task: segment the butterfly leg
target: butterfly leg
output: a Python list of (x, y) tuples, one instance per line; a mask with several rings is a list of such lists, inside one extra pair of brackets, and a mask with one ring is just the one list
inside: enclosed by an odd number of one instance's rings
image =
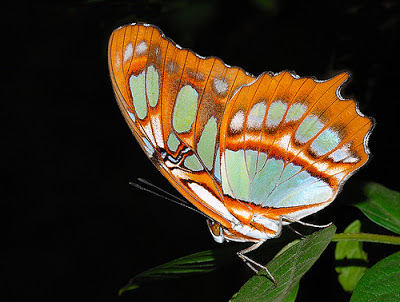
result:
[[(278, 225), (278, 229), (275, 234), (276, 238), (280, 236), (282, 231), (283, 225), (283, 220), (288, 220), (286, 221), (294, 222), (294, 220), (289, 218), (282, 215), (280, 215), (280, 217)], [(291, 229), (294, 233), (298, 235), (302, 238), (304, 238), (304, 235), (299, 232), (289, 225), (286, 226)]]
[(293, 232), (303, 239), (306, 237), (301, 233), (295, 229), (290, 225), (287, 225), (288, 228)]
[(332, 222), (328, 224), (324, 225), (317, 225), (304, 222), (300, 220), (295, 219), (285, 216), (281, 215), (280, 218), (280, 224), (281, 224), (283, 219), (288, 221), (292, 223), (295, 222), (303, 225), (306, 226), (318, 228), (325, 228), (330, 226), (331, 224), (332, 226)]
[(283, 219), (285, 219), (285, 217), (281, 215), (280, 216), (278, 226), (278, 228), (276, 232), (275, 233), (274, 239), (275, 238), (276, 238), (280, 237), (282, 232), (283, 226)]
[(264, 242), (265, 241), (260, 241), (249, 247), (236, 253), (255, 273), (258, 273), (259, 269), (258, 271), (254, 266), (258, 267), (261, 270), (265, 270), (273, 282), (275, 287), (277, 286), (277, 282), (273, 276), (266, 267), (255, 261), (250, 258), (244, 254), (248, 253), (256, 249), (261, 246)]
[[(329, 226), (333, 223), (331, 223), (324, 225), (318, 225), (302, 222), (304, 221), (293, 219), (289, 217), (281, 215), (280, 218), (278, 226), (277, 237), (280, 236), (280, 232), (282, 227), (282, 221), (285, 220), (291, 222), (295, 222), (306, 226), (318, 228), (324, 228)], [(287, 227), (289, 228), (295, 233), (301, 237), (304, 238), (304, 235), (299, 232), (289, 225)]]

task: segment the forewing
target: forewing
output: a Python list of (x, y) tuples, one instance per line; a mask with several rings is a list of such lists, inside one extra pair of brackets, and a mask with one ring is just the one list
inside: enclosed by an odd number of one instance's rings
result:
[(110, 39), (108, 52), (110, 73), (116, 97), (120, 108), (132, 132), (147, 155), (161, 172), (174, 186), (185, 197), (208, 216), (226, 226), (231, 225), (226, 220), (231, 218), (223, 203), (223, 198), (219, 177), (219, 164), (220, 125), (227, 101), (242, 85), (251, 83), (256, 79), (239, 68), (227, 66), (220, 60), (214, 57), (202, 58), (189, 50), (183, 49), (172, 41), (166, 38), (158, 28), (143, 24), (132, 24), (115, 30)]

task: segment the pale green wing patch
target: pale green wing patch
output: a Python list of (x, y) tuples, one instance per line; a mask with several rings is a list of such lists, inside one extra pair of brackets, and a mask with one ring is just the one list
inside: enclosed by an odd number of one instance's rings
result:
[(146, 79), (146, 87), (147, 95), (149, 102), (150, 106), (155, 107), (158, 101), (159, 97), (159, 76), (157, 71), (153, 66), (149, 66), (147, 70)]
[(190, 130), (195, 119), (197, 114), (198, 98), (198, 94), (196, 90), (189, 85), (186, 85), (181, 88), (178, 94), (174, 108), (173, 117), (173, 121), (172, 119), (174, 129), (176, 132), (181, 133), (186, 132)]
[(213, 165), (214, 156), (217, 132), (217, 121), (215, 117), (211, 117), (205, 126), (197, 145), (197, 151), (201, 159), (209, 171), (211, 170)]
[(140, 119), (144, 119), (147, 115), (147, 105), (145, 91), (145, 75), (143, 71), (142, 73), (137, 76), (132, 75), (129, 80), (129, 84), (133, 101), (133, 105), (137, 116)]

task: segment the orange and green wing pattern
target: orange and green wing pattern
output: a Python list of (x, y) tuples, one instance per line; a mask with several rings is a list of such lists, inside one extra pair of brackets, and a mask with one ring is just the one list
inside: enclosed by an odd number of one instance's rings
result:
[[(326, 81), (318, 81), (312, 78), (301, 78), (288, 71), (275, 74), (267, 72), (256, 78), (239, 68), (225, 65), (220, 59), (213, 57), (205, 58), (179, 46), (164, 36), (158, 28), (144, 24), (132, 24), (113, 31), (109, 45), (109, 67), (114, 90), (121, 110), (134, 135), (145, 152), (155, 165), (180, 193), (214, 222), (223, 227), (223, 236), (227, 239), (241, 241), (258, 241), (274, 237), (279, 228), (279, 218), (283, 216), (292, 220), (298, 220), (327, 206), (335, 197), (346, 179), (367, 162), (369, 155), (367, 144), (374, 120), (361, 115), (354, 100), (344, 100), (340, 94), (340, 88), (349, 76), (346, 72)], [(212, 223), (209, 228), (216, 237), (221, 235), (218, 227)]]

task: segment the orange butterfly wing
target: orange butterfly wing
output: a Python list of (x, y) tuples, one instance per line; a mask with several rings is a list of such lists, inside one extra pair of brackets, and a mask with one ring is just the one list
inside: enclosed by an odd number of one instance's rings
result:
[[(223, 218), (228, 214), (223, 204), (222, 192), (214, 177), (216, 156), (210, 158), (210, 154), (216, 154), (219, 147), (219, 129), (223, 113), (227, 102), (238, 88), (255, 80), (253, 76), (246, 73), (240, 68), (227, 66), (216, 57), (202, 58), (189, 50), (183, 49), (165, 37), (157, 27), (141, 24), (133, 24), (116, 29), (110, 37), (108, 55), (110, 72), (114, 90), (119, 106), (131, 130), (145, 152), (159, 170), (174, 186), (182, 195), (209, 217), (227, 227), (232, 226)], [(214, 152), (210, 152), (210, 144)]]
[(216, 240), (223, 238), (240, 241), (258, 241), (274, 237), (279, 228), (280, 215), (297, 220), (321, 209), (332, 201), (347, 178), (367, 162), (369, 154), (367, 143), (373, 124), (373, 120), (363, 116), (358, 110), (354, 101), (341, 99), (340, 88), (348, 76), (345, 72), (327, 81), (317, 81), (311, 78), (301, 78), (290, 72), (275, 74), (265, 73), (256, 79), (239, 68), (228, 66), (215, 57), (203, 58), (188, 50), (183, 49), (167, 38), (154, 26), (134, 24), (117, 29), (111, 36), (109, 46), (109, 66), (114, 89), (121, 110), (133, 133), (143, 149), (154, 164), (182, 195), (206, 215), (223, 226), (222, 231), (218, 224), (208, 224)]
[[(223, 186), (224, 191), (237, 200), (247, 201), (257, 206), (253, 211), (272, 220), (279, 220), (280, 214), (297, 220), (321, 209), (329, 204), (335, 197), (347, 178), (367, 162), (369, 155), (367, 144), (368, 138), (373, 126), (373, 120), (362, 115), (358, 110), (354, 101), (341, 99), (340, 88), (349, 75), (345, 72), (327, 81), (317, 81), (311, 78), (301, 78), (287, 71), (275, 75), (264, 73), (254, 82), (241, 88), (228, 103), (221, 127), (220, 150), (224, 157), (221, 170), (227, 170), (222, 178), (227, 179)], [(229, 167), (239, 165), (245, 172), (239, 183), (235, 183), (237, 178), (229, 176)], [(234, 156), (238, 152), (242, 152), (241, 157)], [(242, 165), (238, 159), (243, 158)]]

